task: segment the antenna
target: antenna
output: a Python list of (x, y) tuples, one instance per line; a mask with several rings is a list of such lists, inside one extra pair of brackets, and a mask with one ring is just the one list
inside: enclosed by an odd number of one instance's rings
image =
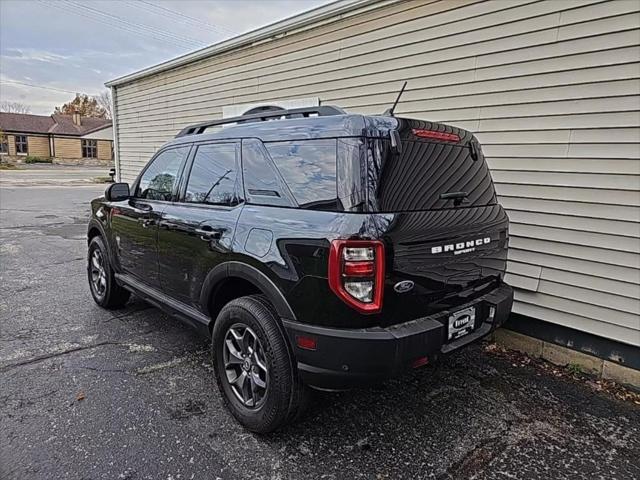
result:
[(405, 81), (394, 103), (392, 107), (386, 110), (383, 114), (383, 115), (394, 116), (394, 111), (403, 93), (408, 82), (406, 81)]

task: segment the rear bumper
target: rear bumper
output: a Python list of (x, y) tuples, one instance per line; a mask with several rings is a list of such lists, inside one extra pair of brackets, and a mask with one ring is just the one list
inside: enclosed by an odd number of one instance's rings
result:
[[(457, 311), (473, 305), (479, 313), (476, 329), (457, 340), (446, 343), (446, 325), (451, 311), (447, 310), (431, 316), (384, 328), (378, 327), (367, 329), (342, 329), (318, 327), (289, 321), (284, 322), (285, 329), (295, 352), (298, 369), (305, 383), (314, 387), (328, 389), (345, 389), (386, 380), (410, 369), (416, 360), (426, 357), (432, 360), (439, 355), (448, 353), (482, 338), (506, 321), (511, 311), (514, 293), (510, 286), (503, 284), (493, 291), (464, 305), (457, 307)], [(310, 350), (299, 348), (295, 339), (300, 336), (316, 338), (316, 350)]]

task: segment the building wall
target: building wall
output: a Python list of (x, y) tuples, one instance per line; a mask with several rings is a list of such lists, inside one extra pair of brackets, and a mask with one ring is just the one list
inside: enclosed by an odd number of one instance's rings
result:
[(112, 141), (113, 137), (113, 128), (111, 126), (85, 135), (81, 138), (90, 139), (107, 140)]
[(77, 138), (54, 137), (55, 157), (59, 158), (78, 159), (82, 157), (81, 144), (81, 140)]
[(16, 154), (15, 140), (15, 136), (13, 135), (7, 135), (8, 143), (9, 156), (15, 156)]
[(97, 140), (97, 154), (99, 160), (112, 160), (112, 141), (108, 140)]
[(31, 156), (47, 158), (50, 157), (49, 138), (48, 136), (40, 136), (28, 135), (28, 155)]
[(318, 96), (323, 104), (337, 104), (351, 112), (380, 113), (391, 105), (404, 79), (410, 81), (396, 114), (450, 123), (476, 132), (484, 147), (500, 199), (511, 217), (511, 244), (508, 280), (516, 287), (514, 311), (633, 345), (640, 345), (640, 160), (640, 2), (632, 0), (552, 0), (538, 1), (414, 0), (354, 14), (307, 29), (115, 87), (114, 97), (121, 178), (130, 182), (157, 148), (188, 124), (222, 116), (222, 107), (234, 104)]
[(112, 162), (112, 140), (97, 140), (97, 159), (88, 159), (82, 158), (81, 138), (57, 137), (53, 137), (55, 152), (50, 152), (50, 140), (48, 135), (44, 136), (40, 135), (27, 135), (28, 139), (28, 154), (22, 155), (17, 155), (15, 145), (15, 134), (7, 134), (9, 146), (9, 151), (8, 155), (2, 155), (3, 160), (21, 163), (26, 156), (35, 156), (45, 158), (52, 157), (52, 153), (55, 153), (54, 162), (67, 163), (98, 164), (107, 164)]
[(27, 156), (34, 156), (46, 158), (50, 157), (49, 144), (49, 140), (48, 136), (26, 134), (27, 138), (28, 149), (27, 153), (18, 155), (16, 151), (15, 138), (16, 135), (12, 134), (4, 134), (7, 136), (8, 144), (8, 155), (2, 155), (3, 158), (13, 157), (15, 159), (20, 160)]

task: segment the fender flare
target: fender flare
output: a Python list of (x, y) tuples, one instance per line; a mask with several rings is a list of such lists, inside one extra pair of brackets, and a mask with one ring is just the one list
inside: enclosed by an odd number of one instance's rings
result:
[(116, 264), (115, 260), (115, 253), (113, 245), (111, 243), (111, 238), (107, 234), (105, 227), (101, 222), (94, 218), (90, 218), (87, 228), (87, 245), (90, 243), (89, 238), (89, 232), (94, 228), (98, 229), (102, 238), (106, 248), (106, 252), (108, 261), (115, 273), (120, 273), (120, 271)]
[(87, 228), (87, 241), (89, 238), (89, 233), (92, 229), (96, 228), (100, 231), (100, 235), (104, 238), (106, 239), (106, 233), (102, 224), (94, 218), (90, 218)]
[(210, 316), (209, 307), (209, 300), (212, 294), (220, 283), (229, 278), (240, 278), (254, 284), (267, 297), (274, 307), (281, 318), (287, 320), (296, 321), (296, 317), (283, 294), (269, 277), (255, 267), (236, 261), (229, 261), (218, 265), (211, 270), (205, 279), (200, 296), (200, 304), (202, 309), (206, 315)]

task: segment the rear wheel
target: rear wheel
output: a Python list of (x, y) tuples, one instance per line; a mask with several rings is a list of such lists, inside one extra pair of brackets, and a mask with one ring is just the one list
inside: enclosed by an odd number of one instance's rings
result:
[(268, 433), (284, 425), (296, 417), (300, 410), (305, 392), (304, 387), (300, 381), (288, 345), (278, 322), (277, 314), (269, 302), (261, 295), (253, 295), (232, 300), (221, 311), (215, 323), (212, 340), (212, 353), (217, 383), (226, 405), (236, 419), (247, 429), (257, 433)]
[(87, 271), (90, 290), (95, 302), (99, 305), (104, 308), (110, 309), (122, 307), (128, 300), (130, 296), (130, 292), (117, 284), (107, 256), (107, 251), (103, 240), (100, 236), (96, 236), (89, 242)]

